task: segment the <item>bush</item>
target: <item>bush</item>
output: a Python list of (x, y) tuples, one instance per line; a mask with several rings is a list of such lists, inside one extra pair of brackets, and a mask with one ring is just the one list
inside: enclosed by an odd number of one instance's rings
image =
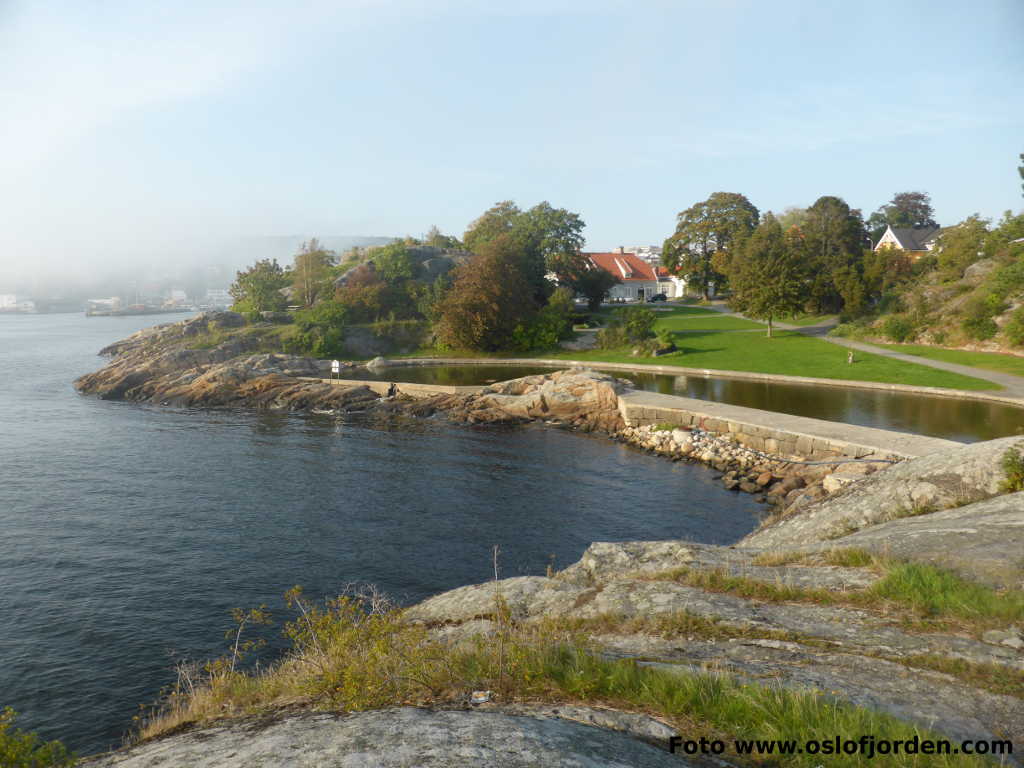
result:
[(992, 294), (1000, 299), (1004, 299), (1012, 294), (1024, 291), (1024, 261), (1016, 261), (1002, 267), (993, 273), (987, 282)]
[(909, 319), (903, 316), (897, 315), (892, 315), (883, 322), (881, 330), (885, 337), (898, 343), (904, 342), (916, 335), (916, 329)]
[(977, 340), (988, 340), (995, 336), (998, 331), (998, 327), (993, 319), (994, 311), (999, 305), (992, 301), (992, 295), (984, 297), (971, 300), (965, 308), (964, 316), (961, 325), (968, 337)]
[(1008, 322), (1003, 329), (1004, 334), (1009, 342), (1015, 346), (1020, 346), (1024, 345), (1024, 306), (1018, 308), (1012, 313)]
[(50, 766), (73, 766), (77, 760), (74, 754), (69, 753), (59, 741), (44, 743), (36, 734), (10, 728), (17, 713), (7, 706), (0, 714), (0, 766), (7, 768), (46, 768)]
[(1015, 450), (1011, 449), (1004, 454), (1002, 461), (1002, 467), (1006, 475), (1005, 479), (1001, 482), (1001, 490), (1008, 493), (1022, 491), (1024, 491), (1024, 455)]
[(597, 335), (597, 345), (603, 349), (611, 349), (641, 342), (654, 337), (653, 326), (656, 319), (655, 312), (645, 307), (635, 306), (615, 310), (612, 314), (607, 327), (599, 331)]
[(344, 334), (346, 314), (346, 307), (338, 301), (322, 301), (310, 308), (295, 313), (295, 324), (297, 328), (295, 335), (283, 342), (285, 351), (297, 354), (309, 354), (319, 358), (336, 357), (344, 355)]

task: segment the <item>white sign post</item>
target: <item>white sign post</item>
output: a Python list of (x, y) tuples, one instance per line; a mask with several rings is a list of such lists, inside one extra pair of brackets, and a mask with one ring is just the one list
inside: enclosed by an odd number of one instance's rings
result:
[(340, 362), (337, 360), (333, 360), (331, 364), (331, 369), (332, 377), (331, 375), (332, 381), (336, 374), (340, 380)]

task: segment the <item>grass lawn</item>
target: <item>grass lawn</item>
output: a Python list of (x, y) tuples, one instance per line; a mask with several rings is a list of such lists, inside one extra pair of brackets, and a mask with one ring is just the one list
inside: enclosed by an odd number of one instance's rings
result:
[(1024, 357), (1006, 354), (957, 350), (921, 345), (885, 344), (875, 344), (900, 353), (946, 362), (975, 367), (1024, 377)]
[(610, 350), (563, 351), (544, 356), (587, 361), (641, 364), (674, 365), (686, 367), (878, 382), (972, 390), (988, 390), (1001, 389), (996, 383), (869, 354), (857, 353), (855, 365), (848, 365), (846, 348), (791, 331), (778, 331), (772, 340), (760, 334), (742, 333), (708, 333), (676, 334), (676, 343), (682, 350), (656, 358), (637, 358), (630, 355), (629, 349)]
[[(677, 331), (714, 330), (749, 330), (767, 327), (763, 324), (743, 318), (728, 316), (714, 310), (695, 306), (664, 304), (660, 305), (643, 305), (653, 310), (658, 319), (656, 327)], [(599, 314), (602, 323), (607, 323), (614, 310), (603, 309)]]
[(780, 318), (779, 322), (802, 327), (820, 324), (829, 321), (837, 320), (837, 315), (802, 315), (791, 318)]

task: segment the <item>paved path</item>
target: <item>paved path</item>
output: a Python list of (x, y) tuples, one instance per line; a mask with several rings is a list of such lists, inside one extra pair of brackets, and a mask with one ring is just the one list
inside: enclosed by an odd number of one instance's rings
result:
[[(1003, 387), (1006, 395), (1024, 399), (1024, 377), (985, 369), (905, 354), (882, 347), (837, 337), (826, 335), (837, 324), (834, 320), (817, 325), (809, 326), (800, 326), (779, 322), (772, 323), (776, 328), (795, 331), (818, 338), (828, 342), (855, 350), (905, 362), (914, 363), (950, 372), (982, 379), (996, 383)], [(709, 308), (726, 315), (744, 318), (740, 313), (731, 312), (723, 302), (713, 302)]]

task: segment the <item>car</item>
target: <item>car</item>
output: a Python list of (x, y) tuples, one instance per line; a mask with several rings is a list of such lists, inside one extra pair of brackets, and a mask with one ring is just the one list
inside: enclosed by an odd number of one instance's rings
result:
[(667, 301), (667, 294), (663, 293), (651, 295), (648, 299), (648, 303), (664, 302)]

